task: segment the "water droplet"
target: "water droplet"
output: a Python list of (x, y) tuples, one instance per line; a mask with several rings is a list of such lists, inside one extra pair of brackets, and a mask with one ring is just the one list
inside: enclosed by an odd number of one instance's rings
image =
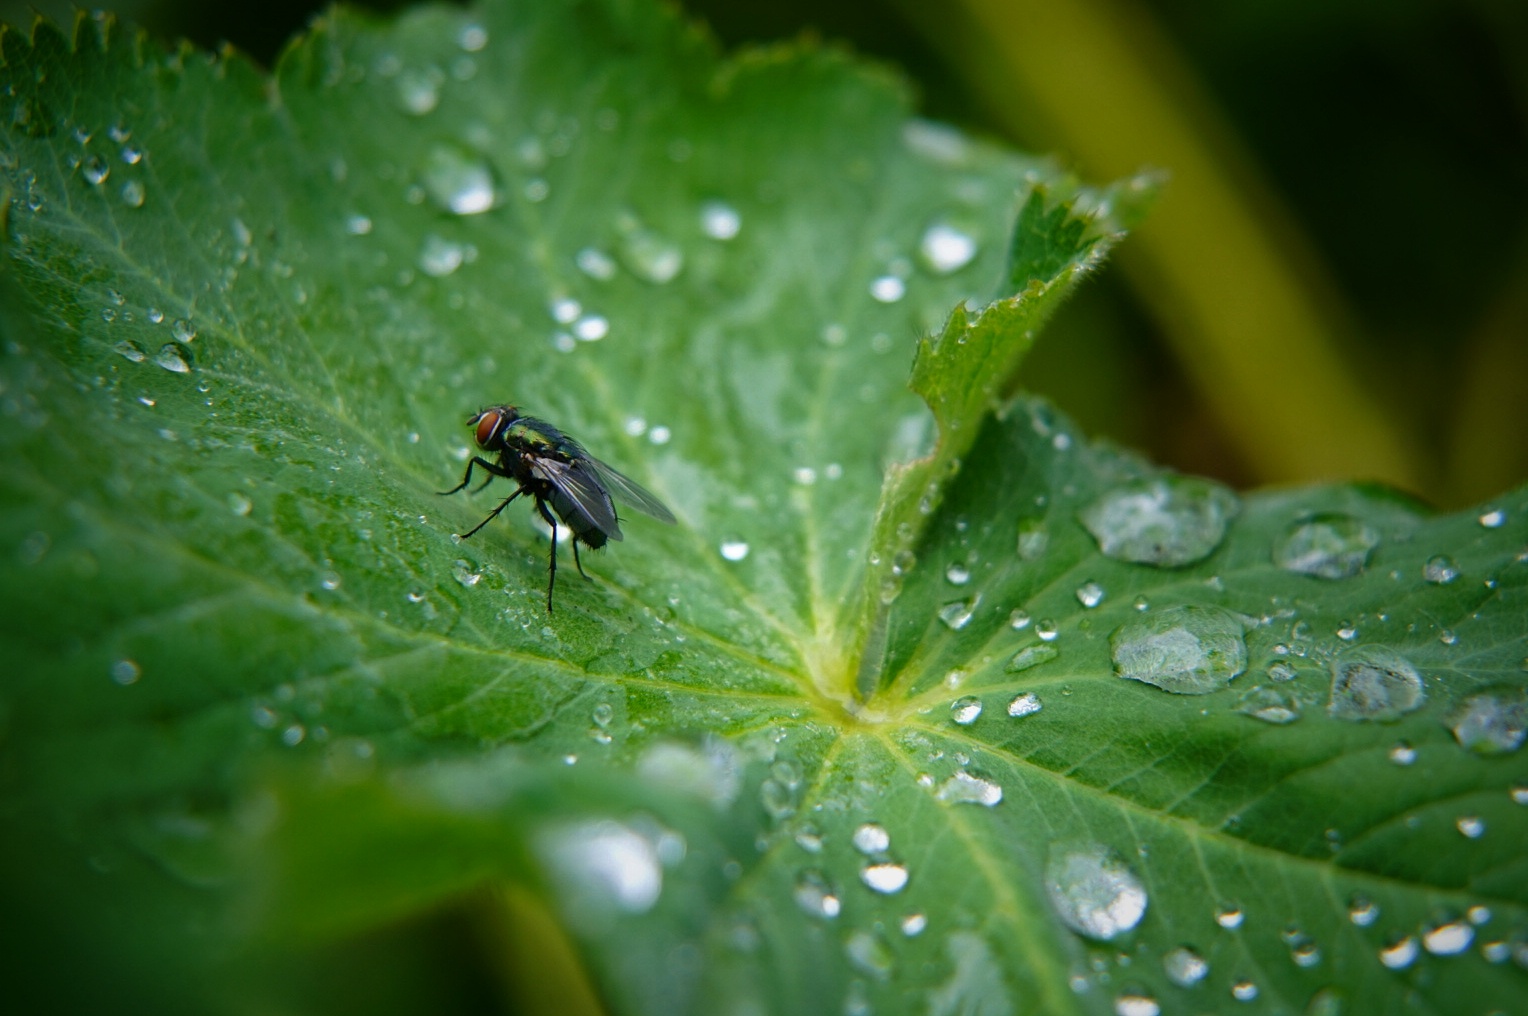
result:
[(1090, 609), (1095, 608), (1105, 599), (1105, 589), (1095, 581), (1089, 580), (1075, 590), (1076, 597), (1083, 607)]
[(361, 214), (352, 214), (346, 218), (345, 226), (347, 233), (358, 236), (371, 234), (373, 227), (373, 222), (369, 217)]
[(900, 923), (900, 927), (903, 934), (908, 937), (915, 937), (923, 932), (927, 926), (927, 917), (921, 913), (913, 913), (904, 917)]
[(883, 980), (890, 975), (893, 964), (893, 957), (886, 943), (875, 933), (861, 929), (852, 933), (845, 942), (845, 953), (851, 964), (861, 972), (878, 980)]
[(575, 265), (587, 276), (598, 281), (608, 281), (615, 276), (617, 269), (615, 262), (609, 255), (593, 247), (587, 247), (580, 250), (575, 256)]
[(488, 33), (485, 27), (477, 23), (469, 22), (462, 27), (457, 36), (457, 42), (460, 48), (467, 52), (478, 52), (485, 48), (488, 42)]
[(1186, 946), (1181, 946), (1167, 953), (1162, 960), (1167, 978), (1177, 986), (1187, 988), (1199, 983), (1206, 977), (1209, 971), (1209, 965), (1195, 950)]
[(1192, 564), (1210, 555), (1223, 540), (1230, 520), (1239, 512), (1239, 502), (1234, 493), (1220, 484), (1197, 478), (1170, 476), (1136, 481), (1110, 491), (1084, 509), (1078, 516), (1097, 542), (1102, 553), (1114, 559), (1171, 568)]
[(946, 568), (945, 576), (947, 581), (954, 585), (965, 585), (970, 581), (971, 573), (964, 563), (953, 563)]
[(1213, 607), (1190, 605), (1171, 608), (1125, 623), (1109, 638), (1117, 677), (1141, 681), (1176, 694), (1208, 694), (1223, 687), (1246, 669), (1246, 652), (1241, 621), (1228, 611)]
[(1376, 646), (1364, 646), (1345, 650), (1331, 665), (1332, 678), (1330, 715), (1343, 720), (1389, 722), (1420, 707), (1425, 697), (1421, 676), (1409, 662), (1389, 649)]
[(1514, 803), (1521, 805), (1528, 805), (1528, 784), (1521, 784), (1511, 788), (1510, 795)]
[(93, 185), (102, 185), (110, 173), (110, 165), (98, 156), (93, 155), (83, 163), (82, 172), (87, 182)]
[(1059, 656), (1059, 650), (1049, 644), (1040, 644), (1026, 647), (1017, 652), (1004, 667), (1007, 672), (1020, 672), (1050, 661)]
[(132, 362), (138, 363), (146, 360), (146, 353), (138, 346), (129, 340), (124, 340), (116, 344), (113, 348), (117, 353)]
[(1238, 929), (1244, 923), (1245, 913), (1240, 907), (1232, 904), (1224, 904), (1215, 911), (1214, 918), (1217, 924), (1224, 929), (1231, 930)]
[(954, 601), (943, 606), (938, 613), (939, 618), (949, 629), (958, 631), (966, 627), (971, 620), (980, 601), (980, 595), (969, 600)]
[(1270, 680), (1277, 682), (1287, 682), (1296, 678), (1298, 674), (1294, 667), (1284, 661), (1276, 661), (1267, 667), (1266, 673)]
[(1363, 570), (1380, 539), (1379, 533), (1358, 519), (1341, 513), (1322, 513), (1293, 525), (1273, 549), (1272, 558), (1274, 564), (1286, 570), (1329, 580), (1345, 579), (1356, 575)]
[(1133, 929), (1143, 917), (1147, 906), (1147, 894), (1140, 880), (1114, 851), (1100, 844), (1091, 844), (1054, 855), (1046, 867), (1046, 892), (1063, 923), (1081, 935), (1099, 941), (1109, 941)]
[(426, 115), (435, 109), (440, 100), (440, 89), (445, 76), (436, 68), (431, 67), (423, 69), (409, 68), (399, 73), (396, 82), (396, 95), (400, 105), (406, 112), (418, 116)]
[(1371, 900), (1362, 894), (1355, 894), (1349, 898), (1348, 913), (1350, 920), (1355, 926), (1366, 927), (1373, 925), (1380, 915), (1380, 908)]
[(718, 200), (710, 200), (703, 203), (700, 208), (700, 221), (702, 232), (709, 237), (718, 240), (731, 240), (737, 236), (741, 227), (741, 215), (735, 208), (725, 202)]
[(1455, 580), (1459, 575), (1459, 571), (1453, 559), (1445, 555), (1438, 555), (1429, 559), (1425, 564), (1423, 570), (1423, 576), (1426, 581), (1436, 584), (1446, 584)]
[(1293, 696), (1279, 690), (1268, 688), (1255, 688), (1246, 693), (1238, 702), (1237, 711), (1268, 723), (1283, 725), (1291, 723), (1299, 719), (1301, 714), (1299, 703)]
[(1231, 988), (1232, 997), (1239, 1001), (1251, 1001), (1257, 998), (1259, 991), (1255, 983), (1244, 979), (1234, 983)]
[(146, 190), (144, 184), (138, 180), (127, 180), (120, 189), (120, 198), (125, 205), (131, 208), (141, 208), (146, 202)]
[(320, 574), (320, 587), (327, 591), (334, 591), (341, 587), (342, 581), (341, 577), (335, 572), (331, 571), (326, 571)]
[(197, 338), (198, 333), (195, 327), (186, 319), (177, 319), (172, 323), (171, 330), (172, 337), (181, 343), (189, 343)]
[(1403, 741), (1397, 743), (1388, 751), (1388, 758), (1391, 763), (1402, 766), (1408, 766), (1414, 763), (1417, 757), (1417, 750), (1407, 742)]
[(882, 825), (872, 822), (867, 822), (858, 826), (852, 835), (852, 842), (856, 850), (868, 856), (872, 856), (883, 853), (889, 849), (890, 843), (890, 834)]
[(122, 686), (127, 686), (137, 683), (141, 676), (141, 668), (136, 662), (130, 659), (125, 658), (114, 661), (111, 665), (110, 670), (111, 680)]
[(177, 373), (189, 373), (190, 367), (183, 354), (181, 347), (173, 343), (165, 343), (154, 357), (154, 362), (165, 370)]
[(538, 853), (544, 864), (568, 890), (570, 908), (576, 913), (621, 911), (628, 913), (645, 913), (657, 903), (662, 889), (662, 865), (656, 844), (630, 827), (611, 820), (586, 820), (549, 827), (536, 838)]
[(735, 562), (743, 560), (748, 556), (750, 548), (748, 543), (740, 540), (727, 540), (720, 543), (720, 553), (725, 560)]
[(474, 586), (481, 580), (481, 575), (470, 562), (464, 559), (456, 559), (452, 567), (452, 573), (457, 582), (468, 589)]
[(669, 427), (662, 425), (656, 425), (651, 427), (648, 433), (648, 439), (651, 444), (660, 446), (668, 443), (671, 439), (672, 433)]
[(489, 166), (481, 157), (455, 146), (436, 144), (428, 152), (423, 173), (423, 180), (427, 193), (439, 207), (458, 215), (472, 215), (485, 212), (492, 208), (496, 199), (494, 180)]
[(796, 799), (794, 789), (787, 783), (774, 778), (763, 780), (760, 786), (760, 801), (765, 810), (774, 820), (779, 821), (789, 817), (795, 813)]
[(1482, 755), (1495, 755), (1513, 752), (1520, 748), (1528, 734), (1528, 694), (1522, 689), (1507, 689), (1497, 692), (1488, 692), (1466, 697), (1446, 721), (1461, 746)]
[(976, 696), (964, 696), (953, 701), (950, 708), (952, 721), (959, 725), (970, 725), (978, 719), (983, 710), (982, 700)]
[(1457, 644), (1459, 640), (1457, 633), (1450, 629), (1442, 629), (1439, 633), (1439, 640), (1442, 644), (1451, 646)]
[(829, 920), (837, 917), (841, 909), (841, 902), (837, 893), (821, 872), (815, 869), (809, 869), (801, 873), (795, 885), (793, 896), (799, 908), (809, 916)]
[(867, 865), (861, 871), (861, 878), (865, 885), (874, 891), (884, 894), (893, 894), (903, 890), (909, 879), (909, 872), (905, 865), (887, 862)]
[(1028, 562), (1035, 561), (1044, 554), (1049, 542), (1049, 534), (1039, 520), (1029, 519), (1019, 523), (1016, 551), (1021, 560)]
[(1017, 696), (1011, 700), (1007, 708), (1008, 716), (1015, 718), (1020, 718), (1032, 715), (1040, 711), (1044, 707), (1036, 694), (1032, 692), (1027, 692)]
[(899, 301), (904, 297), (906, 290), (906, 283), (897, 276), (888, 274), (878, 277), (871, 282), (870, 293), (875, 300), (882, 303), (894, 303)]
[(1457, 819), (1455, 825), (1459, 832), (1468, 839), (1477, 839), (1484, 835), (1487, 829), (1486, 824), (1478, 815), (1466, 815)]
[(1011, 612), (1009, 620), (1010, 627), (1015, 630), (1021, 630), (1027, 627), (1030, 622), (1030, 615), (1025, 611), (1021, 609), (1016, 609)]
[(1506, 513), (1501, 509), (1491, 509), (1481, 514), (1478, 519), (1480, 526), (1487, 528), (1499, 528), (1506, 522)]
[(817, 479), (816, 469), (808, 466), (801, 466), (795, 468), (792, 473), (792, 477), (795, 483), (804, 486), (809, 486), (815, 484)]
[(572, 330), (573, 334), (578, 340), (587, 342), (600, 340), (607, 336), (609, 331), (609, 323), (605, 316), (590, 314), (581, 317), (573, 323)]
[(460, 267), (465, 259), (466, 249), (463, 244), (448, 240), (433, 233), (426, 236), (419, 255), (418, 264), (421, 270), (432, 277), (442, 277), (450, 275)]
[(974, 259), (978, 252), (978, 243), (974, 237), (943, 220), (936, 220), (927, 227), (920, 238), (918, 252), (923, 263), (929, 270), (938, 275), (950, 274), (964, 267)]
[(1055, 621), (1049, 618), (1043, 618), (1035, 624), (1035, 633), (1038, 638), (1047, 643), (1055, 641), (1059, 635), (1059, 629)]
[(295, 747), (303, 742), (306, 736), (306, 730), (301, 724), (293, 723), (284, 728), (281, 734), (281, 740), (287, 747)]
[(1392, 941), (1381, 949), (1379, 953), (1379, 959), (1384, 966), (1393, 970), (1405, 969), (1411, 965), (1417, 957), (1419, 952), (1418, 944), (1415, 938), (1411, 936), (1405, 936)]
[(955, 773), (940, 786), (935, 795), (937, 800), (947, 803), (968, 803), (991, 807), (1001, 802), (1003, 795), (1002, 788), (995, 783), (962, 770)]
[(237, 516), (244, 517), (249, 515), (253, 506), (252, 500), (243, 493), (235, 491), (227, 494), (227, 503), (231, 512)]
[(1423, 930), (1421, 942), (1427, 952), (1438, 956), (1456, 955), (1462, 952), (1470, 946), (1474, 938), (1474, 931), (1470, 924), (1465, 921), (1456, 919), (1432, 925)]
[(1115, 1016), (1160, 1016), (1161, 1006), (1153, 996), (1139, 988), (1131, 988), (1123, 991), (1116, 997), (1114, 1006)]
[(620, 257), (627, 269), (640, 279), (650, 283), (661, 285), (673, 280), (683, 268), (684, 259), (682, 250), (675, 244), (655, 232), (638, 227), (628, 230), (621, 239), (619, 250)]

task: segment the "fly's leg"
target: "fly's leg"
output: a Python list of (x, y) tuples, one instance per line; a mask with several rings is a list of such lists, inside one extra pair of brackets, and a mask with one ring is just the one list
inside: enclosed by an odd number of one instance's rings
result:
[(575, 563), (578, 571), (587, 581), (591, 578), (583, 571), (579, 555), (578, 545), (579, 541), (576, 533), (572, 540), (573, 550), (575, 558)]
[(523, 493), (525, 493), (524, 488), (520, 488), (510, 495), (495, 508), (489, 514), (485, 519), (462, 536), (463, 540), (470, 537), (499, 515), (507, 506)]
[(474, 456), (469, 462), (462, 482), (450, 490), (438, 493), (442, 496), (446, 496), (457, 493), (469, 485), (474, 466), (480, 466), (491, 474), (489, 480), (484, 482), (484, 487), (496, 476), (510, 479), (510, 473), (498, 466), (478, 456)]
[[(553, 592), (555, 585), (557, 546), (558, 524), (553, 514), (547, 507), (545, 501), (539, 497), (535, 500), (537, 509), (544, 519), (551, 526), (551, 542), (549, 560), (549, 580), (547, 600), (548, 612), (552, 613)], [(575, 542), (575, 556), (577, 554)]]

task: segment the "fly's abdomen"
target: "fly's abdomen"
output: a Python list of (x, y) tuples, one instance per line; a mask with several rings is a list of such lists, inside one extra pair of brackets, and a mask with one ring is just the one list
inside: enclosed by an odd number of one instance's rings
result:
[[(573, 530), (574, 536), (593, 548), (599, 548), (606, 544), (609, 536), (593, 513), (580, 502), (554, 485), (546, 497), (558, 517)], [(608, 515), (614, 517), (613, 504), (606, 495), (604, 502)]]

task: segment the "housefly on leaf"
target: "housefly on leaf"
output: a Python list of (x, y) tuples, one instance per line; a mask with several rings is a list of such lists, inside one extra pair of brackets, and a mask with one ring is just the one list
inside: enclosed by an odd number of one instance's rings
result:
[(547, 606), (551, 614), (556, 572), (558, 519), (572, 531), (575, 564), (586, 579), (579, 557), (579, 542), (598, 549), (611, 540), (623, 540), (614, 499), (665, 523), (675, 523), (675, 517), (655, 496), (616, 470), (588, 454), (580, 444), (543, 420), (520, 414), (516, 406), (503, 405), (486, 408), (467, 419), (478, 445), (487, 453), (497, 455), (497, 461), (473, 455), (460, 484), (441, 495), (455, 494), (469, 486), (475, 466), (491, 473), (483, 488), (497, 476), (513, 481), (518, 487), (462, 538), (471, 537), (521, 495), (532, 497), (539, 513), (552, 529)]

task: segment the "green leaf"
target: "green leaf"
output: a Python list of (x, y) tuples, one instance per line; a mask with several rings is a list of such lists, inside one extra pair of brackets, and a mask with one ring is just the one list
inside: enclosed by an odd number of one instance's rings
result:
[[(1003, 395), (1035, 328), (1137, 215), (1148, 185), (1085, 190), (1053, 169), (915, 119), (893, 77), (809, 44), (719, 58), (704, 38), (653, 4), (609, 2), (418, 10), (385, 25), (336, 11), (287, 52), (269, 79), (236, 56), (164, 51), (102, 18), (0, 35), (6, 102), (0, 540), (15, 555), (1, 572), (5, 893), (28, 987), (58, 1000), (211, 1010), (481, 1011), (473, 985), (511, 982), (517, 1001), (638, 1013), (761, 1011), (1099, 1012), (1225, 1008), (1252, 991), (1269, 1011), (1507, 1010), (1524, 989), (1525, 680), (1528, 490), (1440, 519), (1391, 493), (1350, 487), (1237, 496), (1090, 443), (1041, 401)], [(466, 414), (506, 399), (552, 422), (669, 503), (680, 523), (625, 519), (625, 540), (561, 573), (554, 615), (546, 610), (547, 537), (521, 502), (470, 540), (456, 540), (498, 503), (491, 492), (442, 499), (470, 456)], [(78, 956), (104, 972), (98, 983), (69, 976)]]

